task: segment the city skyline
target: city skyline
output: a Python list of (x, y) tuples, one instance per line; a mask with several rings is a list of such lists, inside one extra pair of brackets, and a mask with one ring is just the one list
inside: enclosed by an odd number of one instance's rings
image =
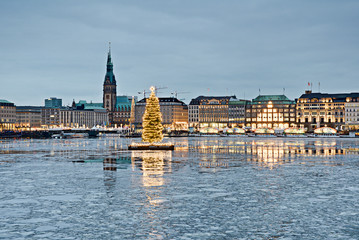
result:
[(355, 24), (358, 19), (359, 2), (353, 1), (320, 1), (314, 2), (257, 1), (245, 2), (229, 1), (225, 3), (218, 1), (195, 2), (185, 1), (154, 1), (148, 2), (126, 1), (121, 2), (109, 1), (73, 2), (65, 1), (55, 4), (44, 1), (0, 2), (0, 25), (2, 29), (0, 63), (0, 74), (1, 84), (0, 99), (5, 99), (18, 105), (43, 105), (45, 99), (51, 97), (63, 98), (63, 105), (71, 104), (72, 99), (102, 102), (102, 86), (106, 69), (108, 42), (112, 42), (112, 57), (118, 88), (117, 95), (134, 95), (142, 98), (143, 94), (136, 94), (154, 85), (168, 88), (159, 92), (160, 97), (170, 96), (172, 92), (188, 92), (177, 97), (188, 103), (193, 98), (202, 95), (224, 96), (235, 94), (237, 98), (254, 99), (260, 93), (264, 95), (285, 93), (290, 99), (298, 98), (308, 87), (308, 82), (313, 83), (313, 91), (317, 92), (320, 84), (321, 92), (358, 92), (355, 84), (359, 76), (358, 64), (359, 60), (359, 34)]

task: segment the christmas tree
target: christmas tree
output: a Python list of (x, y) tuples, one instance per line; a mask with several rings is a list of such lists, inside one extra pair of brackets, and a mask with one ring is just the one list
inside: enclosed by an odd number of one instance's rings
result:
[(161, 142), (163, 138), (163, 134), (162, 133), (163, 127), (161, 123), (162, 121), (162, 116), (160, 110), (159, 100), (156, 96), (154, 91), (155, 89), (154, 87), (150, 87), (151, 93), (150, 97), (146, 100), (146, 107), (145, 112), (143, 116), (143, 120), (142, 127), (143, 125), (142, 141), (152, 143), (157, 142)]

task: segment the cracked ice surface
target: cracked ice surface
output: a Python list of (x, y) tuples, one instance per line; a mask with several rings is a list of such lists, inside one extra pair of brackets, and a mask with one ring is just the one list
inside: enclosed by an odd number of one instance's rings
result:
[(0, 140), (0, 239), (359, 239), (359, 139), (305, 139), (225, 137), (200, 137), (194, 138), (170, 138), (165, 140), (176, 144), (176, 150), (172, 152), (127, 151), (127, 144), (138, 139), (109, 138), (89, 139), (11, 140)]

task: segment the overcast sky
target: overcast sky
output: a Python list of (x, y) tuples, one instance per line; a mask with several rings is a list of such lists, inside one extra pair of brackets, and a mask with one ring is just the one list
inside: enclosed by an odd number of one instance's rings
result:
[(137, 93), (153, 85), (167, 88), (160, 90), (159, 97), (171, 96), (171, 92), (178, 91), (178, 98), (184, 98), (186, 103), (200, 95), (222, 96), (235, 94), (239, 98), (253, 99), (259, 94), (283, 94), (292, 99), (297, 98), (308, 88), (308, 82), (313, 82), (313, 90), (317, 92), (320, 84), (321, 92), (335, 93), (340, 92), (359, 92), (359, 1), (341, 0), (294, 1), (282, 0), (253, 0), (249, 1), (223, 0), (175, 0), (83, 1), (14, 0), (0, 2), (0, 99), (6, 99), (18, 105), (44, 105), (44, 98), (55, 97), (62, 98), (64, 105), (70, 104), (72, 99), (102, 102), (102, 91), (108, 48), (108, 42), (112, 42), (112, 56), (117, 84), (117, 95), (134, 95), (142, 97)]

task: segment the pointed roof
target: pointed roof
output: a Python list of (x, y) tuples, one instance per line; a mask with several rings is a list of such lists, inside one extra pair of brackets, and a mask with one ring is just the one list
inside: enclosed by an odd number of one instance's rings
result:
[(105, 80), (105, 83), (108, 79), (109, 80), (111, 84), (116, 84), (115, 76), (113, 72), (113, 65), (111, 57), (111, 43), (109, 43), (109, 48), (107, 60), (107, 68), (105, 78), (104, 82)]

